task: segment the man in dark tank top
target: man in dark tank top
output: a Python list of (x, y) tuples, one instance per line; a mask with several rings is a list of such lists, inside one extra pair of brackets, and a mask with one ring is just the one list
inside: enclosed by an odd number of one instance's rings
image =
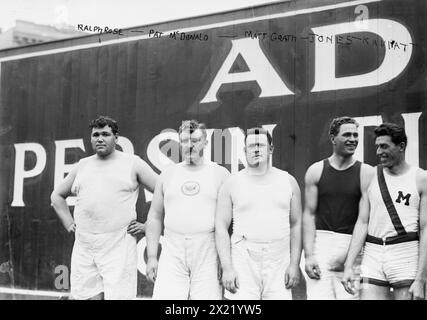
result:
[[(308, 276), (307, 283), (307, 299), (358, 299), (358, 295), (351, 295), (344, 290), (340, 282), (343, 274), (344, 264), (355, 224), (357, 220), (362, 187), (369, 183), (373, 171), (373, 167), (356, 160), (354, 156), (358, 143), (358, 124), (353, 118), (347, 117), (334, 118), (331, 123), (329, 133), (333, 149), (332, 155), (328, 158), (312, 164), (308, 169), (305, 176), (305, 203), (303, 215), (303, 242), (305, 262), (305, 270)], [(358, 277), (358, 263), (354, 274)]]

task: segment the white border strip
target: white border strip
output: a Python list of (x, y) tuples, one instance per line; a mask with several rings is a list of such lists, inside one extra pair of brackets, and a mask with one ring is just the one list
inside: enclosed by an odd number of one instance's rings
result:
[[(18, 289), (14, 289), (10, 288), (0, 287), (0, 293), (15, 295), (39, 296), (50, 297), (54, 297), (58, 298), (63, 297), (69, 297), (71, 293), (67, 292), (60, 292), (48, 291), (36, 290)], [(149, 297), (138, 297), (133, 300), (153, 300)]]
[[(329, 5), (312, 8), (298, 10), (251, 18), (229, 21), (183, 29), (178, 29), (166, 31), (162, 31), (165, 35), (175, 31), (186, 32), (191, 32), (199, 30), (205, 30), (222, 27), (270, 19), (274, 19), (300, 15), (346, 7), (384, 1), (382, 0), (358, 0), (354, 1), (350, 1), (332, 5)], [(0, 58), (0, 62), (15, 60), (58, 53), (104, 46), (114, 44), (123, 43), (140, 40), (148, 39), (150, 35), (140, 35), (142, 36), (128, 37), (111, 40), (99, 43), (100, 42), (95, 42), (88, 44), (47, 50), (43, 51), (28, 53), (12, 56)]]
[(55, 297), (59, 298), (60, 297), (65, 297), (69, 296), (69, 292), (61, 292), (49, 291), (37, 290), (17, 289), (1, 287), (0, 288), (0, 293), (10, 294), (15, 295), (25, 295), (38, 296)]

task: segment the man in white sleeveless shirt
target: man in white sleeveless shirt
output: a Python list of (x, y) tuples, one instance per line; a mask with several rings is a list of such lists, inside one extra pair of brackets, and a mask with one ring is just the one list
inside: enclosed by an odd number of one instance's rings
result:
[[(370, 184), (363, 190), (362, 197), (363, 201), (360, 207), (359, 216), (353, 234), (342, 281), (345, 288), (350, 293), (354, 293), (354, 284), (352, 280), (352, 268), (357, 254), (364, 244), (364, 250), (361, 268), (362, 283), (361, 290), (361, 299), (424, 299), (427, 274), (427, 175), (424, 170), (410, 165), (405, 161), (405, 151), (407, 144), (407, 137), (403, 128), (391, 123), (384, 123), (375, 129), (375, 143), (381, 166), (372, 179)], [(380, 187), (383, 174), (388, 191), (382, 193)], [(388, 200), (383, 200), (383, 195), (388, 195)]]
[[(215, 245), (214, 234), (214, 224), (216, 204), (218, 191), (223, 182), (229, 175), (228, 170), (204, 158), (203, 151), (207, 144), (207, 138), (205, 125), (194, 120), (183, 121), (179, 131), (179, 139), (183, 162), (171, 166), (163, 171), (156, 186), (148, 216), (146, 233), (147, 243), (147, 263), (146, 274), (149, 280), (154, 282), (153, 299), (176, 300), (193, 300), (222, 299), (222, 290), (218, 277), (218, 257)], [(161, 253), (158, 261), (158, 251), (159, 239), (164, 226), (164, 233)]]
[[(292, 299), (291, 289), (298, 284), (300, 275), (299, 266), (302, 248), (301, 231), (301, 206), (300, 189), (295, 179), (285, 171), (272, 167), (270, 159), (273, 151), (272, 138), (269, 132), (262, 128), (253, 128), (248, 130), (245, 139), (245, 153), (247, 161), (247, 167), (229, 178), (222, 187), (219, 195), (216, 216), (216, 242), (222, 268), (222, 282), (226, 290), (224, 295), (228, 299), (239, 300)], [(233, 229), (231, 240), (228, 231), (233, 219)]]
[[(90, 123), (91, 133), (91, 143), (95, 154), (91, 156), (81, 159), (60, 185), (55, 188), (51, 196), (52, 205), (67, 231), (75, 233), (75, 240), (71, 261), (71, 298), (76, 299), (132, 299), (136, 297), (137, 291), (137, 261), (136, 240), (135, 236), (144, 232), (145, 226), (136, 221), (136, 204), (141, 184), (153, 193), (157, 175), (146, 162), (136, 155), (128, 154), (115, 149), (118, 139), (118, 126), (116, 121), (108, 117), (101, 116)], [(71, 213), (65, 199), (72, 194), (76, 194), (76, 200), (73, 217)]]

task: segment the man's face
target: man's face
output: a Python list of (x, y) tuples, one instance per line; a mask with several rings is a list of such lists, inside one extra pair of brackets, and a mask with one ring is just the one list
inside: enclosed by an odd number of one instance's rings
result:
[(379, 158), (381, 166), (382, 165), (385, 167), (390, 168), (400, 163), (402, 159), (404, 149), (401, 145), (397, 145), (393, 143), (390, 136), (380, 136), (375, 139), (376, 153)]
[(350, 156), (354, 154), (358, 144), (358, 138), (359, 140), (358, 131), (356, 125), (347, 123), (340, 126), (340, 129), (337, 135), (331, 138), (334, 144), (335, 152), (339, 155), (346, 156)]
[(270, 156), (272, 152), (272, 147), (269, 146), (268, 139), (266, 134), (249, 134), (246, 139), (245, 151), (246, 157), (247, 162), (249, 167), (257, 167), (270, 161)]
[(113, 134), (112, 130), (110, 126), (107, 125), (102, 128), (92, 128), (91, 138), (91, 142), (93, 150), (97, 153), (97, 155), (101, 157), (105, 157), (112, 153), (115, 149), (117, 141), (117, 136)]
[(197, 129), (190, 134), (190, 130), (186, 130), (182, 131), (179, 137), (180, 139), (180, 144), (183, 160), (189, 163), (197, 163), (203, 156), (203, 151), (206, 145), (207, 145), (207, 141), (203, 134), (203, 132), (199, 129)]

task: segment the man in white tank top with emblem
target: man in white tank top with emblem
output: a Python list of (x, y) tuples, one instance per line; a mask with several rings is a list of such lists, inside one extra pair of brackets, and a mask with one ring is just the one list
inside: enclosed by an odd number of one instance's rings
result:
[[(207, 300), (217, 300), (222, 298), (222, 290), (218, 277), (218, 257), (215, 245), (214, 234), (214, 224), (216, 204), (218, 191), (223, 182), (229, 174), (228, 170), (204, 158), (203, 151), (207, 144), (206, 128), (203, 124), (193, 120), (183, 122), (179, 130), (180, 147), (184, 162), (173, 165), (163, 171), (156, 186), (147, 221), (147, 253), (148, 257), (146, 275), (154, 284), (153, 299), (176, 300)], [(164, 227), (164, 234), (161, 253), (158, 261), (158, 252), (159, 238)]]
[[(132, 299), (136, 297), (137, 291), (137, 267), (136, 236), (144, 232), (145, 226), (141, 223), (136, 221), (136, 203), (139, 192), (139, 184), (144, 185), (149, 191), (153, 192), (157, 176), (147, 163), (137, 156), (116, 150), (118, 135), (118, 126), (116, 121), (108, 117), (102, 116), (90, 123), (91, 133), (91, 143), (95, 154), (91, 156), (81, 159), (60, 185), (56, 187), (51, 196), (52, 205), (68, 232), (75, 232), (75, 241), (71, 261), (71, 298), (76, 299)], [(65, 199), (72, 194), (76, 194), (76, 201), (73, 216), (71, 214)]]
[[(222, 268), (222, 283), (226, 290), (225, 297), (229, 299), (259, 300), (274, 299), (292, 299), (291, 289), (298, 284), (300, 275), (299, 266), (302, 246), (301, 235), (301, 207), (300, 190), (295, 179), (285, 171), (272, 167), (271, 162), (271, 156), (273, 151), (272, 138), (269, 132), (262, 128), (253, 128), (248, 130), (245, 140), (245, 152), (248, 166), (228, 179), (221, 188), (218, 200), (216, 219), (216, 242)], [(228, 229), (233, 219), (233, 232), (230, 240)]]
[[(353, 290), (353, 284), (351, 280), (353, 263), (357, 252), (364, 246), (364, 251), (361, 269), (362, 282), (361, 299), (424, 299), (427, 273), (427, 237), (426, 233), (427, 219), (427, 174), (423, 169), (409, 165), (405, 160), (405, 151), (407, 144), (407, 137), (403, 128), (391, 123), (384, 123), (375, 129), (376, 138), (375, 143), (380, 162), (380, 166), (369, 185), (363, 192), (362, 197), (364, 201), (360, 208), (359, 216), (354, 231), (345, 266), (343, 285), (350, 294)], [(381, 176), (385, 179), (386, 191), (381, 191), (384, 187)]]

